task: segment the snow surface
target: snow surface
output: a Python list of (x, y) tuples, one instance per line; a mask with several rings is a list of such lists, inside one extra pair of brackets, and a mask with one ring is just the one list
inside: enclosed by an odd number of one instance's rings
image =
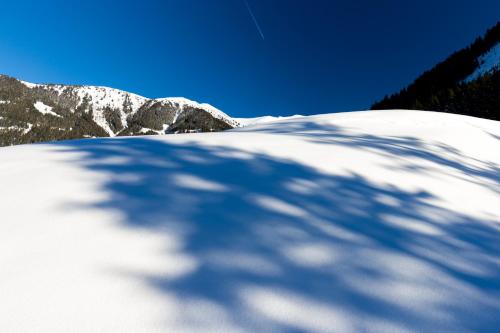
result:
[(277, 117), (273, 116), (265, 116), (250, 118), (234, 118), (232, 119), (239, 123), (242, 127), (245, 126), (249, 126), (259, 124), (268, 123), (276, 121), (292, 119), (302, 117), (301, 115), (293, 115), (295, 116), (290, 116), (286, 117), (280, 116)]
[(36, 88), (41, 86), (43, 85), (37, 84), (36, 84), (20, 80), (19, 81), (27, 87), (31, 89)]
[(52, 111), (53, 109), (52, 107), (45, 104), (43, 102), (37, 101), (34, 105), (35, 108), (41, 113), (45, 115), (46, 114), (53, 115), (51, 116), (62, 117), (56, 113)]
[(304, 117), (276, 121), (223, 132), (168, 136), (92, 139), (0, 148), (0, 332), (497, 332), (500, 320), (500, 123), (466, 116), (416, 111), (372, 111)]
[(499, 43), (491, 49), (491, 50), (481, 57), (480, 57), (479, 61), (481, 65), (464, 81), (469, 82), (474, 80), (483, 75), (496, 69), (500, 69), (500, 43)]

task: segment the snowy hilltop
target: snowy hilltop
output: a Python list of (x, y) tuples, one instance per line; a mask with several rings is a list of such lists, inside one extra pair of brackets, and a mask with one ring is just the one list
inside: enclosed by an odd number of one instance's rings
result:
[[(100, 138), (0, 148), (0, 332), (465, 332), (496, 332), (500, 326), (500, 122), (444, 113), (396, 110), (360, 112), (275, 119), (245, 120), (250, 126), (222, 132), (160, 136)], [(59, 112), (39, 105), (41, 113)]]

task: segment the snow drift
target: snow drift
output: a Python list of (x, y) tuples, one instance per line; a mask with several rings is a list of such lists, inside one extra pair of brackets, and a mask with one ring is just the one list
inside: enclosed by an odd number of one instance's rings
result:
[(0, 331), (5, 332), (377, 332), (403, 331), (450, 332), (497, 331), (500, 323), (500, 123), (458, 115), (410, 111), (375, 111), (304, 117), (275, 121), (220, 133), (188, 134), (171, 136), (94, 139), (0, 148)]

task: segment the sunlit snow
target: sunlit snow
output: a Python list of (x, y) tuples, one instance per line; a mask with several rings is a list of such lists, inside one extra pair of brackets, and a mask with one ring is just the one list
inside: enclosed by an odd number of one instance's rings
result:
[(496, 332), (500, 323), (500, 123), (466, 116), (416, 111), (370, 111), (281, 119), (224, 132), (174, 135), (80, 140), (0, 148), (0, 332), (436, 332)]
[(34, 105), (34, 106), (38, 111), (39, 112), (43, 114), (47, 114), (58, 117), (62, 117), (56, 113), (52, 111), (53, 109), (52, 107), (45, 104), (43, 102), (37, 101)]

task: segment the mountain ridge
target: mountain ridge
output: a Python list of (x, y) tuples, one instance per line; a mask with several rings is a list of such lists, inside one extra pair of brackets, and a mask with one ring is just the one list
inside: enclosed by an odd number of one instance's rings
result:
[(0, 146), (24, 143), (88, 137), (97, 137), (152, 134), (168, 134), (172, 133), (218, 131), (238, 127), (239, 123), (223, 112), (207, 103), (200, 103), (181, 97), (149, 98), (118, 89), (100, 86), (49, 84), (37, 84), (24, 81), (5, 75), (0, 75)]

